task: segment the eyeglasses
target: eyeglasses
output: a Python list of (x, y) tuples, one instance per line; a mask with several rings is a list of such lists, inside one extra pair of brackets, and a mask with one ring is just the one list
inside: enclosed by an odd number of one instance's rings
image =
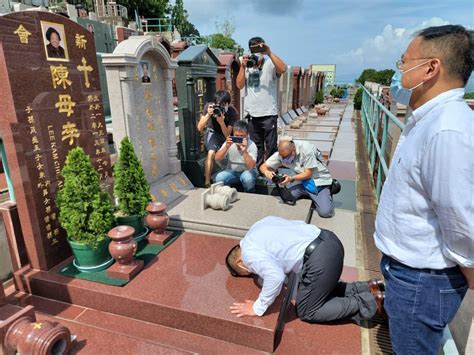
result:
[(402, 59), (397, 60), (395, 63), (395, 65), (397, 69), (401, 69), (401, 67), (402, 65), (407, 63), (408, 62), (419, 60), (423, 60), (432, 59), (434, 58), (415, 58), (417, 59), (412, 59), (407, 61), (403, 61)]

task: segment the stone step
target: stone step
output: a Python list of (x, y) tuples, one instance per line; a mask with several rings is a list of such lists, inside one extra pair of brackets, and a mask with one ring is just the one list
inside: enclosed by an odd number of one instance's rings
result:
[[(109, 313), (60, 302), (18, 292), (8, 299), (13, 304), (21, 306), (33, 305), (39, 320), (44, 319), (55, 321), (67, 326), (77, 338), (73, 344), (71, 353), (82, 352), (80, 353), (103, 354), (103, 350), (107, 353), (120, 354), (129, 351), (117, 346), (114, 339), (119, 338), (122, 347), (127, 342), (125, 349), (150, 346), (150, 352), (142, 352), (146, 354), (153, 353), (161, 353), (193, 353), (218, 354), (224, 353), (229, 354), (262, 354), (266, 352), (196, 334)], [(109, 344), (108, 350), (103, 348), (104, 344)], [(101, 343), (96, 343), (99, 338)], [(135, 354), (137, 352), (127, 352)]]
[(185, 232), (171, 245), (166, 249), (134, 279), (124, 287), (117, 287), (64, 276), (57, 273), (70, 259), (47, 272), (23, 268), (15, 273), (16, 284), (21, 291), (50, 299), (142, 321), (253, 348), (262, 351), (273, 352), (277, 334), (283, 323), (279, 316), (289, 303), (286, 287), (264, 316), (259, 318), (237, 318), (228, 310), (232, 303), (258, 298), (259, 290), (253, 279), (243, 279), (231, 277), (225, 265), (225, 257), (232, 246), (236, 244), (236, 240), (208, 235)]
[(170, 219), (169, 226), (172, 228), (190, 230), (206, 233), (211, 233), (236, 237), (243, 237), (252, 224), (263, 218), (270, 215), (284, 217), (290, 219), (303, 220), (307, 221), (310, 216), (311, 200), (298, 200), (295, 206), (290, 206), (282, 203), (280, 197), (249, 193), (239, 193), (238, 200), (231, 204), (231, 208), (228, 211), (216, 210), (209, 208), (203, 211), (200, 206), (201, 195), (206, 189), (196, 189), (188, 191), (180, 200), (168, 207), (168, 214)]

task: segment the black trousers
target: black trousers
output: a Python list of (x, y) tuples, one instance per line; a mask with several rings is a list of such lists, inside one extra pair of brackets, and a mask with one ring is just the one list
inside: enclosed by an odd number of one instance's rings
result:
[(323, 229), (319, 238), (323, 238), (322, 242), (317, 246), (303, 266), (296, 298), (296, 311), (299, 318), (304, 321), (315, 323), (333, 321), (341, 319), (350, 318), (356, 321), (372, 318), (376, 314), (377, 306), (374, 298), (370, 292), (366, 281), (346, 283), (339, 280), (343, 269), (344, 250), (342, 244), (334, 233)]
[(278, 115), (273, 116), (251, 117), (249, 119), (249, 128), (250, 136), (251, 140), (255, 142), (258, 150), (257, 160), (256, 163), (258, 169), (261, 164), (273, 154), (277, 151), (277, 121)]

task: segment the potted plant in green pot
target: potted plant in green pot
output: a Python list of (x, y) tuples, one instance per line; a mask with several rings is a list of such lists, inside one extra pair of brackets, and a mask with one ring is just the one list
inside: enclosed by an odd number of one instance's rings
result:
[(144, 239), (146, 235), (146, 231), (143, 220), (146, 213), (146, 206), (151, 201), (150, 186), (147, 180), (141, 164), (137, 157), (133, 145), (127, 136), (121, 142), (119, 156), (113, 170), (114, 182), (114, 192), (117, 202), (119, 210), (115, 215), (117, 225), (127, 225), (131, 226), (135, 229), (134, 238), (137, 242)]
[(106, 269), (113, 261), (108, 251), (108, 245), (110, 240), (107, 236), (108, 231), (113, 227), (114, 220), (113, 215), (114, 209), (108, 194), (102, 191), (100, 187), (99, 177), (90, 160), (81, 147), (76, 147), (69, 152), (61, 174), (64, 179), (64, 184), (57, 197), (57, 203), (59, 210), (59, 220), (62, 227), (66, 230), (68, 241), (74, 256), (74, 264), (77, 269), (83, 272), (95, 272)]

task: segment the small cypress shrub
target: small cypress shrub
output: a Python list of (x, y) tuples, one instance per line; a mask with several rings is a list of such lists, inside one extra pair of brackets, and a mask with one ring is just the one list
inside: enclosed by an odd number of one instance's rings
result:
[(135, 215), (144, 216), (146, 206), (151, 200), (150, 187), (141, 164), (137, 157), (133, 145), (127, 136), (121, 141), (119, 157), (114, 167), (113, 173), (114, 179), (114, 193), (118, 200), (118, 206), (121, 213), (125, 215)]
[(81, 147), (76, 147), (68, 153), (65, 164), (61, 172), (64, 182), (63, 188), (58, 192), (57, 199), (57, 203), (59, 210), (59, 220), (61, 225), (66, 231), (69, 238), (74, 241), (83, 243), (92, 248), (96, 249), (98, 246), (107, 236), (108, 231), (112, 228), (114, 221), (113, 215), (114, 209), (107, 193), (101, 191), (98, 175), (93, 166), (90, 160)]

